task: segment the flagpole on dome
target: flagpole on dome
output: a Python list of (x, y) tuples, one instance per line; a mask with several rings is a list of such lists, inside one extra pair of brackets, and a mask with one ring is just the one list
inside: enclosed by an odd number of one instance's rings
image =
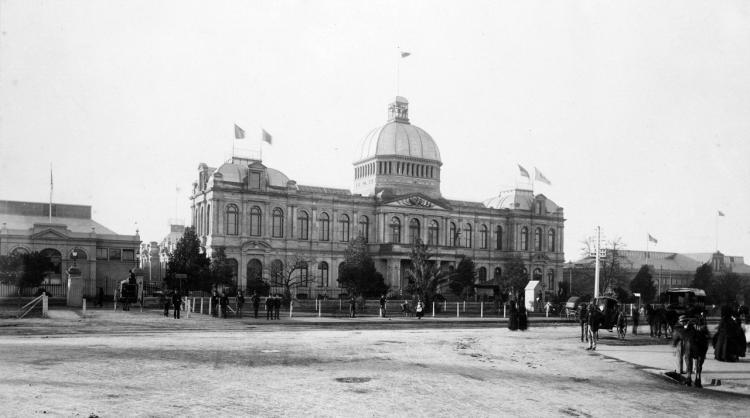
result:
[(715, 226), (715, 244), (716, 248), (715, 251), (718, 252), (718, 246), (719, 236), (718, 238), (719, 232), (719, 217), (724, 217), (725, 215), (722, 211), (718, 210), (717, 211)]
[(397, 88), (396, 95), (399, 96), (400, 92), (400, 64), (402, 59), (407, 57), (411, 55), (411, 53), (409, 52), (401, 51), (400, 47), (397, 47), (399, 52), (400, 57), (399, 58), (397, 62)]

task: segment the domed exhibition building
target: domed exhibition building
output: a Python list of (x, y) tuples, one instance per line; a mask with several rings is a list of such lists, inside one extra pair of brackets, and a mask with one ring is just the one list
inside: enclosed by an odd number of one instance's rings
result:
[[(521, 256), (531, 280), (538, 280), (545, 295), (557, 294), (562, 280), (564, 219), (563, 209), (543, 195), (534, 195), (531, 190), (519, 189), (504, 191), (482, 202), (450, 200), (440, 192), (442, 165), (438, 144), (426, 131), (410, 123), (408, 101), (400, 96), (388, 106), (388, 122), (365, 135), (354, 164), (352, 190), (302, 185), (256, 159), (235, 157), (215, 169), (201, 162), (191, 196), (192, 222), (208, 255), (221, 248), (235, 269), (237, 287), (253, 289), (259, 280), (269, 283), (272, 271), (278, 271), (286, 262), (303, 258), (311, 261), (306, 267), (294, 272), (304, 279), (295, 291), (299, 297), (336, 296), (346, 292), (337, 283), (339, 266), (344, 262), (347, 245), (360, 234), (366, 241), (377, 269), (391, 287), (391, 295), (401, 295), (408, 282), (407, 272), (413, 243), (419, 238), (429, 245), (433, 260), (443, 268), (454, 268), (463, 256), (469, 257), (475, 262), (478, 285), (497, 284), (508, 262), (515, 256)], [(450, 292), (445, 288), (442, 293), (447, 297)]]

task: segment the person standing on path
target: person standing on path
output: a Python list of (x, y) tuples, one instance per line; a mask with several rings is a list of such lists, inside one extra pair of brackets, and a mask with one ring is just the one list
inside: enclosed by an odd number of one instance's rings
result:
[(640, 314), (639, 309), (634, 309), (632, 313), (632, 318), (633, 324), (632, 329), (632, 333), (634, 336), (638, 334), (637, 333), (639, 322)]
[(245, 299), (242, 290), (238, 289), (236, 298), (237, 316), (241, 318), (242, 316), (242, 309), (244, 305), (245, 301)]
[(581, 333), (581, 342), (588, 342), (588, 304), (584, 302), (579, 305), (578, 311), (578, 319), (580, 323)]
[(228, 297), (224, 291), (222, 291), (220, 295), (220, 302), (219, 300), (220, 306), (221, 318), (222, 318), (226, 319), (227, 315), (227, 311), (229, 302)]
[(356, 316), (356, 299), (353, 294), (350, 298), (349, 302), (350, 318), (355, 318)]
[(166, 291), (163, 292), (161, 296), (164, 310), (164, 313), (163, 311), (165, 317), (169, 317), (170, 299), (168, 295), (167, 296)]
[(274, 318), (278, 320), (280, 319), (280, 311), (282, 300), (281, 296), (277, 294), (274, 298)]
[(589, 346), (586, 350), (596, 350), (598, 339), (598, 333), (603, 317), (597, 306), (592, 302), (588, 309), (588, 326)]
[(416, 308), (416, 314), (417, 318), (421, 320), (423, 315), (424, 308), (423, 304), (421, 300), (418, 300)]
[(522, 331), (523, 331), (527, 330), (528, 326), (528, 318), (526, 309), (523, 302), (519, 304), (518, 313), (518, 329)]
[(180, 313), (181, 305), (182, 301), (180, 296), (179, 291), (175, 290), (172, 296), (172, 302), (174, 313), (174, 319), (180, 319)]
[(266, 297), (265, 305), (266, 311), (266, 319), (269, 320), (273, 318), (274, 306), (273, 297), (269, 294), (270, 295)]
[(518, 330), (518, 312), (516, 306), (516, 301), (511, 301), (510, 303), (509, 314), (508, 329), (512, 331)]
[(549, 316), (549, 315), (551, 308), (552, 305), (551, 304), (548, 300), (545, 305), (545, 310), (547, 319)]
[(384, 317), (388, 316), (387, 315), (386, 309), (387, 307), (387, 299), (385, 294), (383, 294), (380, 299), (381, 316)]
[(258, 317), (258, 312), (260, 303), (260, 299), (256, 291), (254, 291), (251, 297), (251, 301), (253, 306), (254, 316), (255, 319), (259, 318)]

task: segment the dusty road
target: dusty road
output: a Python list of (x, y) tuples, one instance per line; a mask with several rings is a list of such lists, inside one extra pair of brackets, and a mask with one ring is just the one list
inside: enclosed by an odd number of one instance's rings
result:
[(0, 416), (54, 415), (63, 416), (230, 416), (247, 415), (270, 416), (705, 416), (747, 416), (750, 397), (682, 387), (625, 362), (618, 362), (583, 349), (572, 326), (533, 328), (526, 332), (511, 332), (504, 328), (449, 329), (400, 327), (394, 330), (382, 329), (312, 328), (282, 324), (252, 324), (203, 318), (176, 321), (145, 312), (87, 319), (63, 318), (0, 325)]

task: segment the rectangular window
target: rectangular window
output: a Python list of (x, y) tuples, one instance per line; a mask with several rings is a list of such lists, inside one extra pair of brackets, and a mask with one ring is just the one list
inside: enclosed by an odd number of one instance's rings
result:
[(110, 249), (109, 254), (109, 260), (116, 260), (118, 261), (122, 259), (121, 256), (121, 249)]
[(135, 259), (135, 250), (131, 249), (123, 249), (122, 252), (122, 261), (134, 261)]
[(257, 172), (251, 172), (250, 174), (250, 178), (249, 183), (250, 187), (254, 189), (260, 189), (261, 187), (261, 174)]
[(108, 258), (108, 249), (106, 248), (97, 248), (96, 251), (96, 259), (99, 260), (107, 260)]

